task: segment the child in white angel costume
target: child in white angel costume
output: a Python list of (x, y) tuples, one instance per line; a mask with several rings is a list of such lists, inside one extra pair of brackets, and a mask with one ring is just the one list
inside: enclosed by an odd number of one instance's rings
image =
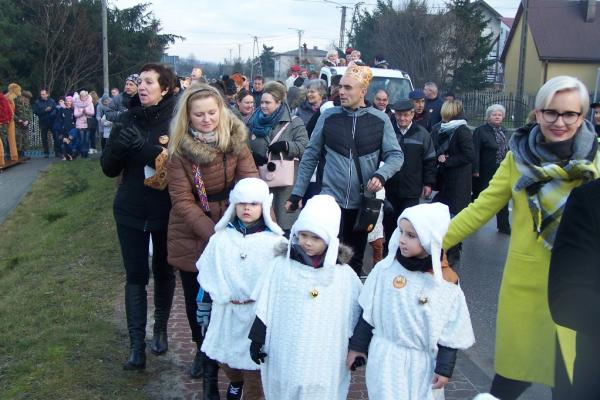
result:
[[(198, 279), (201, 289), (208, 293), (203, 296), (205, 303), (212, 300), (212, 309), (210, 319), (201, 350), (210, 358), (218, 361), (231, 382), (228, 391), (240, 396), (243, 385), (244, 399), (250, 400), (263, 398), (259, 367), (252, 361), (249, 353), (250, 343), (248, 335), (255, 316), (255, 302), (252, 295), (272, 259), (275, 246), (284, 240), (282, 229), (272, 221), (270, 214), (272, 196), (266, 183), (258, 178), (247, 178), (239, 181), (230, 193), (228, 207), (223, 216), (215, 226), (215, 232), (197, 263), (199, 272)], [(199, 309), (211, 309), (210, 303), (206, 304), (201, 303)]]
[(369, 398), (375, 400), (396, 399), (411, 400), (431, 400), (443, 396), (443, 387), (448, 383), (454, 368), (457, 350), (468, 348), (474, 344), (474, 336), (465, 297), (460, 287), (443, 279), (441, 264), (442, 241), (450, 221), (448, 207), (440, 203), (418, 205), (405, 209), (398, 219), (398, 226), (391, 237), (388, 256), (377, 265), (369, 275), (361, 292), (359, 302), (363, 312), (350, 341), (347, 365), (350, 369), (363, 365), (366, 357), (366, 381)]
[(261, 374), (266, 400), (346, 400), (350, 382), (350, 372), (345, 365), (349, 339), (360, 314), (358, 298), (362, 285), (360, 279), (347, 263), (353, 254), (348, 247), (339, 244), (338, 236), (341, 212), (333, 197), (326, 195), (317, 195), (310, 199), (299, 215), (291, 230), (289, 244), (279, 249), (257, 301), (256, 317), (249, 336), (252, 341), (250, 348), (252, 358), (258, 363), (262, 363)]

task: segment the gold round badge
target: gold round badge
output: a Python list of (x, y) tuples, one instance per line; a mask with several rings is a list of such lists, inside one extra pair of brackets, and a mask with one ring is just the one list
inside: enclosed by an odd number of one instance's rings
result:
[(314, 289), (310, 291), (310, 294), (312, 298), (316, 298), (319, 294), (318, 290)]
[(159, 143), (163, 145), (166, 145), (169, 141), (169, 136), (167, 135), (161, 135), (158, 139)]
[(404, 288), (406, 285), (407, 281), (406, 277), (402, 276), (396, 276), (393, 280), (393, 284), (394, 288), (399, 289)]

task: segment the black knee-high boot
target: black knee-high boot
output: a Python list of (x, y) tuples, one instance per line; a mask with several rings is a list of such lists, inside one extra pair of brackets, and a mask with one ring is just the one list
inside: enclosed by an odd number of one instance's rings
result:
[(203, 400), (220, 400), (219, 392), (218, 387), (218, 371), (219, 367), (217, 362), (211, 359), (204, 355), (204, 362), (203, 385)]
[(126, 363), (124, 364), (123, 369), (128, 370), (139, 370), (144, 369), (146, 365), (145, 344), (145, 332), (147, 317), (147, 295), (145, 285), (127, 284), (125, 287), (125, 299), (127, 323), (130, 339), (130, 354)]
[(194, 359), (190, 367), (189, 373), (191, 378), (199, 378), (203, 377), (205, 360), (208, 356), (200, 350), (202, 342), (198, 342), (197, 345), (197, 351)]
[(168, 349), (167, 326), (171, 310), (175, 286), (175, 279), (173, 275), (172, 279), (164, 281), (159, 281), (155, 280), (155, 285), (154, 298), (155, 308), (154, 317), (155, 321), (153, 331), (154, 335), (150, 345), (150, 349), (153, 354), (159, 355), (165, 353)]

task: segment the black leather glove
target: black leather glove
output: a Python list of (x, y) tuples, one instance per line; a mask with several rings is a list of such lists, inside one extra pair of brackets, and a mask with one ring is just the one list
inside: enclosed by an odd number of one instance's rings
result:
[(385, 199), (383, 205), (383, 209), (385, 214), (390, 214), (390, 215), (394, 213), (394, 208), (391, 202), (387, 199)]
[(147, 142), (141, 131), (134, 125), (131, 125), (123, 129), (122, 134), (126, 134), (126, 135), (130, 136), (130, 150), (135, 151), (139, 151), (143, 146)]
[(287, 141), (279, 141), (274, 143), (268, 147), (269, 152), (276, 153), (287, 153), (289, 150), (289, 146)]
[(352, 365), (351, 366), (351, 371), (355, 371), (356, 369), (361, 367), (365, 365), (366, 363), (365, 357), (359, 356), (357, 357), (356, 357)]
[(261, 166), (267, 163), (268, 161), (269, 160), (265, 157), (261, 155), (256, 153), (252, 153), (253, 158), (256, 166)]
[(265, 359), (267, 355), (263, 350), (263, 345), (260, 343), (253, 341), (252, 340), (250, 347), (250, 355), (252, 360), (258, 365), (265, 362)]
[(115, 156), (120, 158), (125, 156), (130, 148), (131, 143), (131, 134), (125, 132), (122, 124), (116, 123), (111, 130), (109, 141), (109, 147), (111, 151)]
[(290, 210), (291, 212), (295, 211), (298, 209), (300, 200), (302, 200), (302, 197), (297, 195), (291, 195), (289, 199), (287, 200), (291, 202)]

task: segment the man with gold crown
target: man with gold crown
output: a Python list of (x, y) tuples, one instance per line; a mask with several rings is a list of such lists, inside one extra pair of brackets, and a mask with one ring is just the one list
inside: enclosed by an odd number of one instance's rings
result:
[[(299, 207), (313, 173), (318, 163), (323, 163), (321, 194), (333, 195), (342, 210), (339, 240), (353, 247), (354, 255), (349, 264), (359, 276), (363, 275), (362, 262), (367, 241), (368, 231), (354, 231), (354, 226), (358, 216), (363, 196), (380, 191), (387, 180), (401, 169), (404, 157), (393, 128), (387, 115), (371, 106), (365, 99), (368, 86), (372, 78), (371, 68), (364, 66), (353, 65), (348, 67), (340, 82), (340, 95), (341, 105), (330, 108), (323, 112), (317, 122), (308, 145), (301, 160), (295, 185), (290, 198), (286, 205), (287, 210), (293, 210)], [(356, 172), (358, 164), (361, 176)]]

